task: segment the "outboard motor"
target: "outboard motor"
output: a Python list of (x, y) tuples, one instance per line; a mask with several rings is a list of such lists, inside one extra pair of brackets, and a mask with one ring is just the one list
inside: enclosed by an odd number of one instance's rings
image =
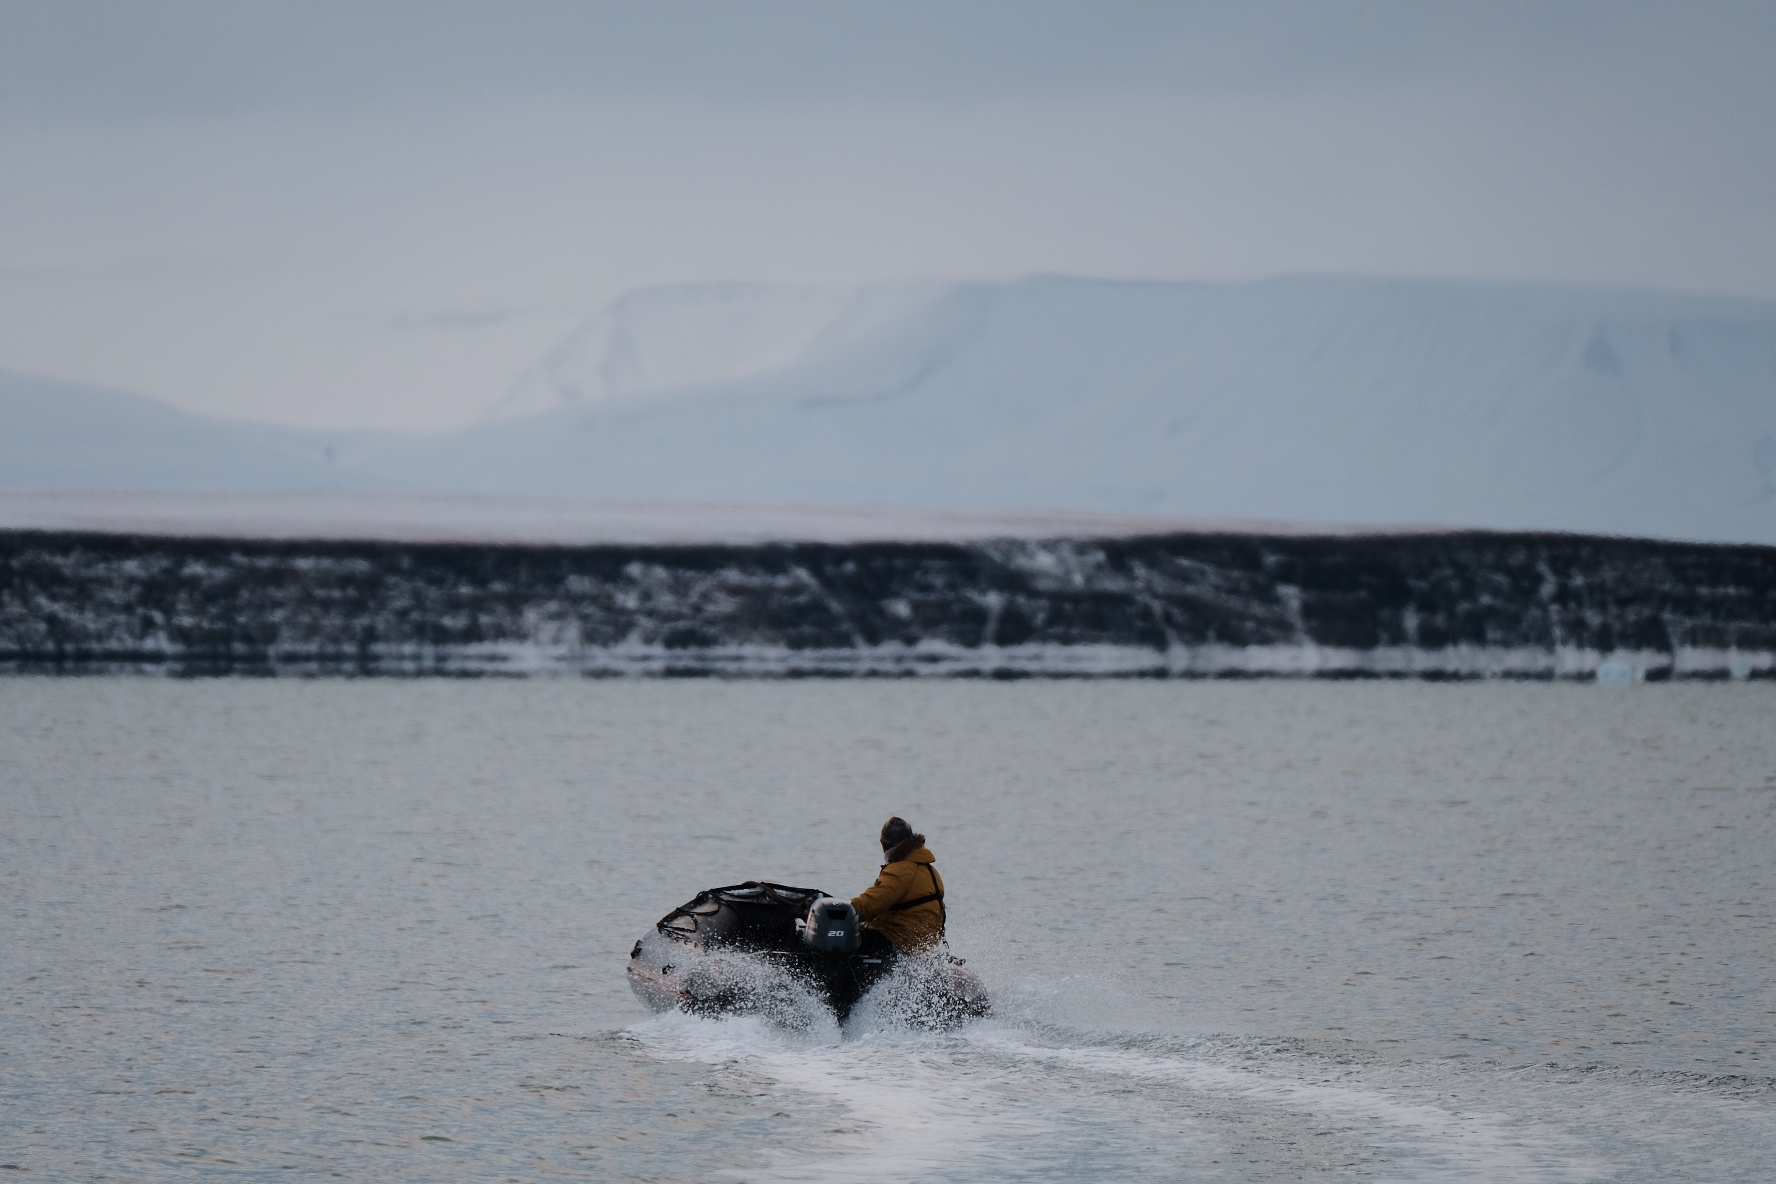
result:
[(814, 950), (826, 953), (849, 954), (857, 951), (861, 943), (861, 925), (855, 909), (849, 901), (823, 896), (814, 902), (804, 923), (802, 933), (803, 943)]

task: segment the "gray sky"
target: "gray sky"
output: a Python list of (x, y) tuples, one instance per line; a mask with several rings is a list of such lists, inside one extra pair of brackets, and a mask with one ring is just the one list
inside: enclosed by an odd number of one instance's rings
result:
[(1201, 280), (1316, 271), (1546, 280), (1776, 296), (1776, 4), (1591, 2), (988, 2), (412, 0), (0, 0), (0, 366), (110, 383), (206, 411), (316, 425), (456, 426), (500, 403), (524, 369), (617, 291), (658, 282), (743, 279), (846, 285), (877, 280), (991, 278), (1046, 272)]

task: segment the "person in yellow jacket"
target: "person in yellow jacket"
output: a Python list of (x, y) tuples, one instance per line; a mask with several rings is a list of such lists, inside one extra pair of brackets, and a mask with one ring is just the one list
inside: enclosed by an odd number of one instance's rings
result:
[(933, 865), (936, 859), (925, 845), (925, 836), (915, 833), (905, 820), (895, 815), (884, 824), (880, 837), (885, 861), (874, 884), (851, 902), (864, 926), (864, 950), (918, 952), (931, 949), (943, 940), (946, 917), (943, 881)]

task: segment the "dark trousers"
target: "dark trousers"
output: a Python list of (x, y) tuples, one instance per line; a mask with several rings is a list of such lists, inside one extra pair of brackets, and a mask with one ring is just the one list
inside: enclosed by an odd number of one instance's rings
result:
[(890, 961), (898, 955), (898, 948), (879, 931), (865, 927), (860, 932), (861, 943), (858, 952), (861, 956), (882, 957)]

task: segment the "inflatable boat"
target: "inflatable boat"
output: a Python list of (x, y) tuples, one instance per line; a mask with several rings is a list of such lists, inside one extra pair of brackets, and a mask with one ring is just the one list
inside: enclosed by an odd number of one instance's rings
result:
[(902, 1023), (943, 1029), (989, 1013), (988, 997), (979, 978), (943, 948), (925, 955), (864, 950), (863, 928), (851, 903), (819, 890), (750, 881), (704, 891), (669, 913), (632, 948), (627, 975), (635, 994), (654, 1011), (677, 1009), (703, 1014), (760, 1014), (797, 1027), (811, 1024), (810, 1005), (825, 1007), (842, 1023), (860, 1000), (881, 982), (886, 1002)]

